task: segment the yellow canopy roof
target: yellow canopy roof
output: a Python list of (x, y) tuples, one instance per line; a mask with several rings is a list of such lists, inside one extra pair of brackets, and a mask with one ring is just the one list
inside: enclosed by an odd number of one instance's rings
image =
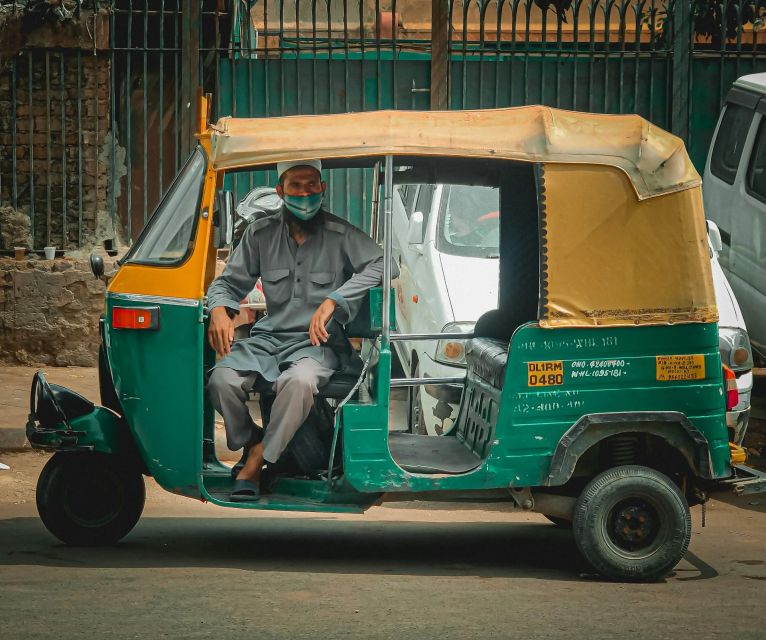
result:
[(224, 117), (211, 129), (211, 160), (215, 169), (230, 169), (289, 160), (317, 158), (350, 158), (385, 154), (493, 158), (531, 162), (600, 164), (617, 167), (627, 174), (640, 200), (699, 186), (701, 181), (686, 152), (682, 140), (636, 115), (608, 115), (580, 113), (539, 106), (467, 111), (384, 111), (328, 115), (298, 116), (251, 119)]

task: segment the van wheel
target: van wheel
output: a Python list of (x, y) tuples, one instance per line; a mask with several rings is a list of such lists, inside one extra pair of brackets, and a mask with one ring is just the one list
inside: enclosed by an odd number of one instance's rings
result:
[(647, 582), (661, 580), (681, 560), (688, 548), (691, 535), (691, 517), (687, 502), (677, 487), (667, 476), (653, 469), (641, 466), (621, 466), (604, 471), (590, 482), (579, 497), (575, 508), (573, 527), (576, 544), (587, 561), (600, 573), (614, 581)]
[[(411, 433), (418, 435), (427, 435), (427, 431), (423, 415), (421, 396), (421, 386), (410, 386), (408, 392), (408, 425)], [(411, 372), (411, 378), (419, 378), (420, 374), (419, 365), (414, 365)]]
[(66, 544), (82, 546), (106, 545), (115, 543), (127, 534), (136, 524), (142, 512), (145, 500), (145, 488), (143, 478), (139, 472), (129, 468), (118, 458), (110, 454), (86, 452), (63, 453), (59, 452), (50, 459), (42, 470), (37, 486), (36, 499), (39, 515), (50, 532)]

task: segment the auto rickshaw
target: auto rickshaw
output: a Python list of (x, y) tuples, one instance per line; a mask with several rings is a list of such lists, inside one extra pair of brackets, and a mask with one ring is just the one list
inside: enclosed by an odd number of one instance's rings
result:
[[(39, 515), (52, 534), (69, 544), (109, 544), (128, 534), (142, 514), (145, 474), (170, 492), (231, 508), (359, 513), (385, 499), (505, 501), (518, 510), (538, 512), (571, 529), (582, 555), (601, 575), (615, 580), (650, 581), (664, 577), (686, 553), (691, 534), (690, 506), (703, 504), (713, 490), (755, 493), (766, 490), (766, 476), (744, 466), (744, 451), (730, 443), (724, 412), (737, 401), (733, 374), (722, 366), (718, 350), (717, 317), (699, 179), (680, 140), (637, 116), (593, 115), (535, 106), (509, 109), (441, 112), (396, 111), (258, 119), (223, 118), (213, 125), (201, 116), (198, 146), (107, 285), (100, 360), (101, 406), (35, 375), (27, 434), (33, 447), (55, 450), (36, 487)], [(272, 169), (278, 161), (321, 158), (325, 168), (369, 167), (375, 171), (373, 224), (385, 251), (384, 286), (370, 292), (368, 305), (345, 329), (350, 337), (362, 338), (361, 355), (318, 392), (329, 421), (327, 456), (319, 469), (277, 473), (260, 502), (230, 502), (232, 472), (215, 454), (213, 412), (204, 394), (205, 377), (216, 358), (207, 341), (205, 292), (213, 277), (217, 250), (231, 243), (233, 196), (223, 188), (226, 174)], [(391, 257), (391, 210), (396, 184), (413, 182), (489, 185), (500, 189), (500, 274), (497, 308), (479, 319), (472, 334), (401, 335), (392, 324)], [(445, 436), (427, 436), (391, 430), (389, 415), (392, 388), (449, 383), (464, 385), (456, 427)], [(466, 349), (466, 375), (452, 379), (392, 379), (391, 346), (395, 340), (457, 340)], [(94, 274), (102, 275), (104, 265), (93, 259)]]

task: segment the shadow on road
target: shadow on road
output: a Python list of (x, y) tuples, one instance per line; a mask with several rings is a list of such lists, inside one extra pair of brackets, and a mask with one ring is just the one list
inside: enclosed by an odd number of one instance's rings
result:
[(262, 520), (242, 519), (187, 518), (144, 518), (124, 541), (112, 547), (102, 548), (66, 547), (50, 535), (37, 518), (17, 518), (0, 521), (0, 565), (67, 566), (85, 568), (160, 568), (183, 567), (214, 568), (227, 567), (250, 571), (281, 571), (424, 576), (528, 577), (566, 581), (579, 580), (588, 569), (576, 548), (571, 533), (543, 524), (372, 522), (354, 522), (317, 519), (306, 520), (271, 518)]

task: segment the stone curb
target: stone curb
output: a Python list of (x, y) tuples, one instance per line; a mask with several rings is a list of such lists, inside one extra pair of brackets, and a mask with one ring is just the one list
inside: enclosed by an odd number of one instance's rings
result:
[(0, 430), (0, 450), (16, 450), (30, 448), (26, 438), (26, 433), (24, 428), (12, 427), (2, 427)]

